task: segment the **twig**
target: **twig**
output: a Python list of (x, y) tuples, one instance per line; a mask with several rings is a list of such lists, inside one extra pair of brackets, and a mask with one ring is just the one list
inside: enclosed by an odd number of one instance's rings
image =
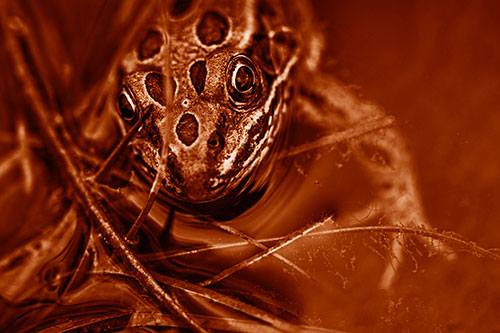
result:
[(55, 161), (59, 164), (61, 171), (65, 173), (79, 199), (87, 208), (90, 215), (94, 217), (102, 234), (117, 255), (122, 259), (124, 263), (132, 269), (133, 274), (145, 290), (159, 301), (162, 308), (172, 310), (190, 327), (198, 331), (205, 331), (194, 320), (157, 282), (132, 252), (124, 240), (114, 228), (111, 221), (95, 198), (94, 186), (91, 182), (84, 180), (78, 166), (72, 159), (58, 135), (53, 122), (48, 116), (53, 113), (45, 104), (24, 61), (23, 55), (14, 35), (19, 34), (24, 26), (19, 18), (11, 19), (4, 16), (4, 23), (8, 19), (8, 26), (5, 30), (8, 46), (15, 64), (15, 70), (18, 77), (24, 87), (24, 91), (32, 107), (33, 115), (40, 125), (41, 133), (47, 140)]
[(315, 229), (328, 223), (334, 221), (329, 217), (322, 221), (309, 225), (294, 232), (287, 236), (281, 241), (277, 244), (267, 250), (255, 255), (232, 266), (224, 270), (215, 276), (198, 284), (202, 286), (207, 286), (215, 283), (220, 281), (241, 270), (253, 264), (283, 248), (295, 241), (301, 238), (305, 235), (311, 232)]
[[(201, 315), (193, 315), (201, 322), (203, 322), (206, 327), (219, 331), (255, 332), (264, 333), (276, 333), (281, 331), (257, 321), (253, 321), (246, 319), (232, 318)], [(159, 313), (143, 312), (135, 312), (129, 322), (130, 327), (137, 328), (158, 325), (171, 327), (175, 327), (176, 325), (169, 317)], [(343, 333), (343, 331), (334, 330), (330, 329), (303, 325), (298, 326), (301, 332), (316, 333)]]
[[(308, 233), (305, 237), (320, 237), (324, 236), (357, 233), (397, 233), (413, 235), (423, 237), (427, 237), (438, 240), (461, 246), (470, 251), (473, 255), (486, 257), (493, 260), (500, 260), (500, 254), (491, 251), (495, 249), (485, 249), (477, 245), (473, 242), (464, 240), (456, 236), (442, 232), (425, 229), (400, 226), (363, 226), (359, 227), (350, 227), (327, 230)], [(177, 257), (193, 255), (205, 252), (243, 246), (248, 246), (248, 242), (234, 242), (236, 243), (219, 244), (202, 248), (192, 249), (174, 252), (170, 251), (162, 253), (146, 254), (140, 256), (143, 261), (153, 261), (167, 259)], [(262, 239), (257, 239), (258, 242), (265, 243), (280, 241), (286, 239), (286, 236), (275, 237)]]
[(301, 330), (298, 327), (262, 310), (258, 308), (231, 297), (217, 292), (211, 289), (163, 275), (156, 273), (155, 276), (157, 280), (169, 286), (169, 287), (184, 291), (192, 294), (226, 306), (232, 309), (243, 313), (249, 316), (263, 321), (282, 331), (289, 332), (296, 332)]
[[(147, 199), (146, 203), (138, 217), (125, 237), (129, 240), (132, 240), (137, 232), (144, 222), (152, 207), (158, 195), (162, 185), (162, 183), (165, 178), (165, 172), (168, 156), (168, 135), (164, 132), (162, 145), (160, 153), (160, 163)], [(170, 43), (170, 39), (167, 39), (167, 44), (163, 55), (162, 72), (165, 74), (164, 79), (165, 95), (167, 103), (167, 115), (169, 110), (172, 106), (174, 93), (171, 79), (170, 78), (171, 74), (170, 65), (171, 61), (170, 56), (170, 52), (171, 48)], [(168, 25), (168, 10), (166, 9), (161, 11), (162, 14), (161, 19), (163, 24)], [(162, 120), (163, 124), (162, 125), (163, 128), (169, 128), (168, 123), (168, 116), (166, 115)]]
[[(14, 133), (8, 131), (4, 131), (0, 130), (0, 144), (7, 144), (16, 143), (18, 142), (18, 138), (14, 135)], [(42, 142), (37, 138), (29, 137), (27, 135), (26, 139), (27, 143), (31, 146), (37, 147), (37, 148), (42, 146)]]
[(21, 154), (21, 166), (24, 176), (23, 181), (24, 189), (26, 193), (30, 193), (33, 189), (33, 173), (32, 166), (30, 160), (30, 153), (29, 144), (27, 138), (26, 130), (26, 126), (23, 120), (19, 120), (17, 127), (17, 136), (19, 143), (19, 150)]
[(20, 151), (19, 150), (15, 150), (7, 155), (8, 156), (4, 156), (0, 162), (0, 177), (2, 177), (8, 172), (18, 163), (19, 163), (21, 156), (22, 156)]
[(93, 177), (94, 182), (100, 182), (114, 164), (118, 158), (120, 154), (124, 151), (130, 141), (131, 141), (145, 121), (148, 118), (152, 111), (152, 106), (146, 110), (143, 116), (138, 120), (122, 138), (112, 152), (106, 159), (98, 170)]
[(281, 159), (297, 155), (316, 149), (327, 146), (329, 146), (355, 138), (394, 125), (394, 117), (390, 116), (384, 116), (386, 117), (377, 118), (363, 123), (348, 129), (334, 133), (330, 135), (321, 138), (315, 141), (306, 143), (289, 149), (280, 154), (278, 158)]
[[(254, 246), (264, 251), (268, 250), (268, 247), (253, 238), (238, 230), (228, 225), (214, 221), (208, 222), (214, 225), (223, 230), (244, 240), (249, 244)], [(271, 255), (291, 268), (296, 271), (307, 279), (316, 284), (316, 281), (306, 272), (289, 259), (283, 256), (278, 253), (274, 253)]]
[(126, 239), (130, 241), (134, 239), (137, 232), (144, 222), (152, 207), (157, 197), (164, 178), (164, 166), (160, 166), (159, 170), (158, 170), (154, 180), (145, 204), (141, 211), (139, 215), (126, 235)]
[(144, 222), (152, 207), (158, 195), (162, 185), (165, 178), (166, 169), (168, 154), (168, 143), (165, 135), (160, 153), (160, 162), (151, 188), (145, 205), (142, 210), (140, 214), (125, 237), (129, 240), (132, 240), (137, 232)]

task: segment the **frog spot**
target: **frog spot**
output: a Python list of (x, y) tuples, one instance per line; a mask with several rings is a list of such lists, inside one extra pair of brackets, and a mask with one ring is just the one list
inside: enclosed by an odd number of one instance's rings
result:
[(229, 26), (226, 20), (219, 14), (213, 11), (209, 11), (204, 15), (199, 24), (197, 28), (197, 35), (200, 41), (205, 45), (209, 46), (222, 43), (227, 35)]
[(198, 95), (200, 95), (203, 91), (205, 86), (205, 82), (207, 73), (206, 65), (205, 61), (197, 61), (191, 66), (190, 71), (190, 78), (193, 85)]
[(180, 119), (176, 126), (176, 132), (178, 137), (181, 142), (187, 146), (189, 146), (195, 142), (198, 137), (198, 123), (194, 115), (186, 113)]
[(158, 54), (161, 49), (163, 42), (163, 38), (161, 33), (155, 30), (150, 30), (142, 41), (139, 46), (138, 55), (140, 60), (145, 60), (153, 57)]
[(161, 75), (157, 73), (151, 73), (146, 76), (145, 82), (147, 91), (150, 96), (157, 102), (163, 106), (167, 105), (166, 104), (163, 86), (163, 79)]
[(170, 14), (175, 17), (181, 16), (182, 15), (186, 13), (190, 8), (193, 3), (193, 0), (175, 0), (171, 5), (170, 10)]

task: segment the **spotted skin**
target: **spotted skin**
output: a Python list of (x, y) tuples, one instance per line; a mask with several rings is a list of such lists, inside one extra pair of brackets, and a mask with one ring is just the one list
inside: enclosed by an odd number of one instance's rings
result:
[[(120, 96), (125, 95), (137, 113), (136, 122), (148, 107), (153, 107), (152, 115), (134, 142), (141, 157), (150, 170), (156, 170), (161, 160), (160, 147), (167, 143), (169, 164), (167, 170), (165, 191), (178, 200), (191, 203), (205, 203), (219, 199), (232, 191), (244, 179), (248, 179), (262, 161), (270, 158), (268, 153), (279, 140), (280, 127), (286, 122), (286, 106), (282, 101), (283, 91), (291, 88), (289, 76), (301, 57), (297, 47), (288, 40), (282, 38), (283, 31), (291, 31), (284, 13), (278, 14), (279, 2), (266, 4), (276, 9), (255, 17), (262, 4), (255, 1), (194, 1), (190, 3), (173, 3), (171, 7), (173, 12), (166, 24), (159, 20), (153, 23), (136, 48), (126, 56), (122, 64), (123, 78)], [(175, 88), (170, 105), (167, 101), (167, 89), (164, 81), (169, 74)], [(282, 20), (280, 25), (269, 25), (277, 19)], [(167, 70), (164, 59), (170, 59)]]
[[(252, 175), (256, 168), (274, 157), (269, 153), (279, 140), (291, 111), (301, 115), (305, 120), (330, 131), (353, 128), (367, 122), (387, 117), (379, 107), (362, 102), (349, 89), (328, 75), (321, 74), (321, 59), (323, 39), (312, 19), (311, 10), (305, 2), (277, 0), (219, 1), (174, 1), (167, 23), (154, 22), (137, 48), (125, 58), (122, 67), (126, 74), (122, 86), (140, 113), (153, 105), (154, 111), (134, 143), (146, 166), (155, 171), (161, 162), (160, 146), (168, 144), (168, 158), (165, 191), (180, 201), (190, 203), (209, 203), (224, 197)], [(366, 216), (374, 204), (389, 215), (389, 223), (408, 226), (429, 227), (422, 208), (408, 150), (397, 128), (384, 126), (383, 130), (368, 133), (348, 142), (351, 151), (373, 182), (377, 200), (359, 214)], [(167, 105), (164, 86), (167, 65), (174, 92), (171, 104)], [(394, 269), (387, 268), (382, 284), (389, 285), (394, 278)], [(400, 243), (395, 243), (393, 248), (397, 255), (401, 250)], [(397, 267), (397, 263), (391, 263), (391, 267)]]

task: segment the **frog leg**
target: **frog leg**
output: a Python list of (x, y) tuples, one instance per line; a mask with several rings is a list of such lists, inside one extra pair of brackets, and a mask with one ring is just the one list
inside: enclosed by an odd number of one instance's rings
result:
[[(429, 229), (432, 228), (424, 213), (418, 189), (412, 160), (402, 135), (394, 125), (392, 118), (386, 115), (380, 107), (363, 102), (353, 93), (351, 88), (345, 86), (328, 76), (315, 74), (307, 78), (308, 88), (301, 88), (300, 108), (304, 111), (302, 116), (304, 121), (308, 121), (332, 131), (336, 131), (340, 141), (348, 142), (353, 155), (372, 181), (376, 199), (358, 214), (368, 217), (374, 213), (383, 212), (384, 220), (391, 225)], [(392, 241), (391, 250), (391, 258), (385, 269), (380, 282), (380, 288), (389, 289), (396, 277), (396, 272), (402, 261), (405, 240), (398, 236)], [(427, 238), (421, 238), (434, 249), (446, 253), (450, 252), (445, 245)], [(337, 133), (350, 133), (350, 135), (341, 136)], [(367, 128), (366, 124), (373, 124)]]

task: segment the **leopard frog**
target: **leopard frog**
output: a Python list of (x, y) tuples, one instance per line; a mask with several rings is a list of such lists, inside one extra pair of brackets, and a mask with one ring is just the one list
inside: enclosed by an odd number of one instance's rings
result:
[(178, 200), (193, 203), (205, 203), (221, 198), (252, 177), (258, 167), (263, 165), (270, 166), (274, 155), (269, 153), (281, 143), (281, 134), (287, 123), (287, 112), (293, 88), (291, 77), (294, 70), (308, 55), (303, 52), (305, 39), (297, 33), (305, 30), (296, 24), (301, 21), (301, 5), (280, 1), (219, 1), (177, 1), (169, 4), (167, 14), (152, 24), (136, 47), (126, 56), (122, 67), (124, 75), (117, 101), (117, 109), (125, 122), (132, 126), (151, 107), (151, 115), (145, 122), (134, 143), (145, 165), (153, 174), (162, 161), (161, 146), (167, 145), (165, 188), (168, 194)]
[[(371, 182), (372, 202), (356, 211), (345, 213), (345, 221), (366, 221), (380, 213), (384, 214), (389, 224), (430, 228), (423, 210), (410, 156), (404, 140), (391, 117), (375, 104), (365, 102), (321, 67), (323, 39), (314, 21), (311, 9), (305, 1), (266, 0), (244, 1), (168, 1), (167, 14), (159, 16), (135, 48), (124, 59), (121, 91), (118, 95), (117, 109), (123, 120), (131, 125), (149, 110), (153, 110), (135, 140), (135, 148), (152, 175), (162, 163), (160, 150), (167, 151), (165, 190), (171, 197), (186, 204), (215, 203), (259, 177), (269, 175), (278, 158), (301, 152), (301, 147), (280, 151), (280, 143), (293, 115), (293, 124), (308, 123), (326, 136), (318, 143), (334, 145), (341, 142), (347, 146), (347, 158), (353, 157)], [(389, 265), (382, 280), (388, 285), (394, 276), (394, 271)], [(215, 204), (218, 211), (229, 209), (229, 205)], [(396, 240), (393, 245), (396, 253), (400, 253), (400, 245)], [(315, 144), (306, 144), (306, 151), (314, 150)]]

